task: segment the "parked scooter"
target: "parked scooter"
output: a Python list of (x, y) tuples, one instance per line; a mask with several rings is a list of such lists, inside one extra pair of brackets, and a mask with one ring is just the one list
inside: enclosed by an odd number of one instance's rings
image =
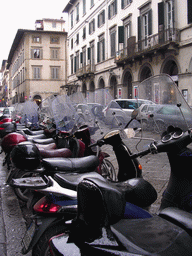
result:
[[(51, 253), (53, 256), (70, 255), (78, 256), (83, 255), (134, 255), (168, 256), (173, 255), (175, 256), (192, 255), (192, 217), (190, 213), (172, 207), (164, 209), (159, 215), (152, 215), (143, 210), (141, 217), (137, 215), (137, 208), (129, 203), (125, 203), (130, 199), (125, 199), (126, 189), (122, 192), (119, 187), (108, 184), (98, 179), (89, 178), (82, 181), (78, 186), (78, 212), (76, 218), (70, 223), (66, 223), (64, 233), (50, 239), (50, 243)], [(130, 218), (129, 213), (127, 216), (127, 210), (132, 206), (134, 218)]]
[[(34, 209), (36, 213), (38, 213), (36, 222), (35, 222), (29, 227), (23, 240), (23, 252), (24, 254), (33, 248), (33, 255), (48, 255), (49, 250), (48, 245), (48, 241), (50, 237), (59, 233), (65, 226), (65, 221), (70, 220), (75, 216), (77, 207), (76, 206), (76, 188), (78, 184), (83, 178), (90, 177), (96, 177), (102, 180), (106, 180), (96, 172), (91, 172), (98, 166), (99, 161), (97, 156), (91, 156), (75, 159), (65, 159), (65, 161), (59, 162), (55, 159), (43, 159), (43, 164), (50, 173), (55, 173), (54, 176), (46, 178), (13, 179), (12, 187), (25, 187), (36, 190), (48, 194), (35, 204)], [(118, 177), (123, 182), (114, 182), (123, 189), (129, 187), (129, 191), (132, 195), (133, 202), (143, 207), (148, 207), (156, 200), (156, 192), (148, 182), (140, 178), (142, 174), (137, 160), (131, 160), (130, 157), (131, 153), (127, 146), (123, 142), (121, 135), (125, 136), (124, 131), (115, 130), (113, 134), (111, 131), (101, 140), (105, 140), (107, 144), (112, 145), (119, 165)], [(63, 170), (66, 173), (59, 173)], [(141, 192), (142, 197), (139, 196)], [(131, 209), (129, 209), (130, 213), (131, 215)], [(132, 135), (134, 133), (128, 133)], [(71, 208), (73, 209), (71, 213)], [(29, 234), (31, 234), (29, 239)]]
[[(158, 128), (160, 133), (163, 126), (166, 131), (158, 138), (152, 127), (146, 131), (142, 129), (142, 136), (137, 139), (137, 148), (140, 148), (139, 152), (132, 154), (131, 159), (144, 156), (151, 153), (154, 154), (166, 152), (168, 156), (171, 168), (171, 173), (168, 185), (163, 197), (161, 204), (159, 215), (150, 215), (145, 218), (126, 219), (125, 214), (127, 205), (126, 201), (130, 202), (131, 197), (125, 197), (127, 191), (122, 192), (118, 187), (102, 181), (98, 179), (93, 179), (89, 178), (80, 183), (78, 190), (78, 213), (72, 224), (66, 224), (66, 228), (64, 234), (54, 238), (51, 241), (51, 250), (54, 256), (59, 255), (88, 255), (92, 254), (107, 255), (177, 255), (192, 255), (192, 228), (191, 203), (192, 179), (189, 170), (192, 153), (191, 149), (187, 147), (192, 141), (192, 133), (191, 126), (192, 114), (191, 110), (180, 93), (176, 85), (169, 76), (163, 75), (152, 77), (142, 82), (138, 87), (138, 92), (139, 98), (150, 100), (154, 102), (156, 110), (150, 114), (150, 125), (154, 124), (156, 126), (161, 122), (161, 126)], [(153, 141), (148, 147), (144, 142), (149, 140)], [(103, 140), (97, 142), (102, 146)]]

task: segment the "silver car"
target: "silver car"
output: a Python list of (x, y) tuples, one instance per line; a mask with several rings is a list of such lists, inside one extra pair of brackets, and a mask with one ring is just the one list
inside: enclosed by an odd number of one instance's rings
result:
[(114, 127), (123, 126), (125, 126), (127, 123), (131, 118), (131, 114), (134, 109), (136, 109), (143, 104), (154, 104), (152, 103), (154, 102), (140, 99), (115, 99), (110, 102), (107, 107), (103, 110), (106, 124), (110, 124)]

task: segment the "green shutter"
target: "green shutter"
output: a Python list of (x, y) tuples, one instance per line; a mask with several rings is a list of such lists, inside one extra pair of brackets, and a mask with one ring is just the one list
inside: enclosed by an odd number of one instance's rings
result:
[(83, 61), (83, 53), (81, 51), (80, 56), (80, 62), (82, 65)]
[(99, 55), (100, 49), (99, 48), (100, 42), (97, 42), (97, 63), (101, 62), (100, 61), (100, 53)]
[(152, 35), (152, 8), (151, 10), (150, 8), (149, 13), (148, 20), (149, 18), (148, 23), (148, 31), (149, 35)]
[(187, 11), (188, 15), (188, 24), (192, 23), (192, 0), (188, 0), (188, 13)]
[(105, 39), (103, 39), (103, 60), (105, 60)]
[(91, 48), (89, 48), (91, 47), (87, 48), (88, 60), (90, 60), (91, 54)]
[(141, 16), (139, 16), (138, 19), (138, 50), (140, 51), (142, 49), (142, 45), (141, 41), (142, 37), (141, 30)]
[(119, 43), (124, 43), (124, 26), (119, 26), (118, 29), (118, 39)]
[(115, 0), (115, 14), (117, 14), (117, 0)]
[(75, 55), (74, 60), (74, 72), (76, 72), (76, 59), (77, 59)]
[(163, 25), (164, 28), (164, 2), (160, 2), (159, 4), (158, 2), (158, 25)]

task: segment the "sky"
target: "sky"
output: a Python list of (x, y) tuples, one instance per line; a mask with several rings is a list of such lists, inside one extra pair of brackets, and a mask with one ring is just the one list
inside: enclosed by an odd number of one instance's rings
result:
[[(30, 0), (32, 1), (26, 0), (4, 0), (1, 2), (0, 15), (0, 46), (1, 44), (0, 51), (0, 68), (4, 59), (8, 59), (8, 56), (13, 42), (18, 29), (30, 29), (35, 30), (35, 21), (40, 19), (47, 18), (59, 19), (63, 16), (63, 19), (67, 21), (67, 15), (62, 12), (66, 5), (70, 1), (66, 0)], [(67, 24), (66, 29), (67, 31)]]

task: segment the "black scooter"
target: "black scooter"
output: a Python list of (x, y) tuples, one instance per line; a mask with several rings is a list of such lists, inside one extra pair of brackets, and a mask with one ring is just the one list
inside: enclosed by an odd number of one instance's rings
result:
[(99, 179), (89, 178), (82, 181), (78, 187), (78, 211), (77, 216), (71, 223), (66, 225), (64, 233), (55, 237), (50, 240), (50, 248), (53, 256), (70, 255), (82, 255), (86, 256), (91, 255), (121, 255), (132, 256), (134, 255), (168, 256), (172, 255), (177, 256), (187, 255), (188, 256), (192, 254), (192, 217), (190, 213), (181, 210), (177, 208), (167, 208), (160, 212), (159, 216), (153, 216), (148, 214), (137, 217), (135, 208), (135, 217), (131, 219), (126, 216), (127, 206), (124, 193), (116, 186), (109, 185)]

